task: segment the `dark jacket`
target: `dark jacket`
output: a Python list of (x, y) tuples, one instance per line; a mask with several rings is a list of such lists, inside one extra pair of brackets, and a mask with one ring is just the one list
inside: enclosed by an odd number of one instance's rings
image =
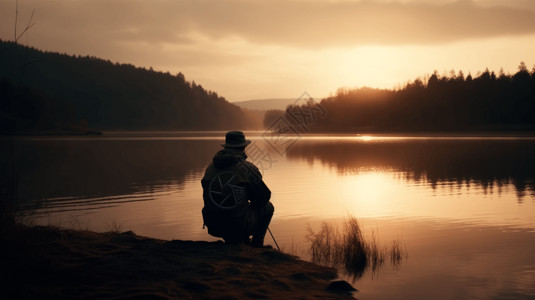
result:
[(208, 228), (210, 234), (217, 236), (222, 236), (223, 231), (234, 230), (247, 229), (248, 223), (251, 216), (251, 210), (263, 208), (268, 202), (271, 196), (271, 192), (262, 180), (262, 176), (257, 167), (250, 162), (246, 161), (247, 155), (242, 151), (229, 148), (225, 148), (216, 153), (211, 164), (207, 168), (201, 182), (203, 189), (203, 198), (204, 202), (203, 215), (204, 221)]

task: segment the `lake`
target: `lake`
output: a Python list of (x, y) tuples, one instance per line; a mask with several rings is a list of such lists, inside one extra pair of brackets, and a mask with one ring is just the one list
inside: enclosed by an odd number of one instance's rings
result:
[[(246, 132), (247, 137), (254, 142), (247, 149), (250, 160), (258, 166), (271, 190), (275, 213), (270, 228), (281, 250), (310, 260), (308, 227), (317, 232), (324, 223), (339, 228), (351, 215), (358, 220), (363, 234), (385, 246), (397, 240), (402, 246), (404, 257), (396, 262), (386, 261), (356, 277), (341, 271), (340, 275), (353, 283), (359, 292), (354, 295), (361, 299), (535, 299), (535, 137), (489, 136), (348, 135), (298, 135), (283, 137), (261, 132)], [(106, 132), (100, 137), (1, 137), (3, 171), (13, 166), (17, 181), (18, 205), (29, 223), (101, 231), (117, 229), (155, 238), (214, 241), (204, 229), (200, 211), (203, 204), (200, 180), (213, 155), (224, 141), (224, 132)], [(275, 245), (268, 232), (266, 244)]]

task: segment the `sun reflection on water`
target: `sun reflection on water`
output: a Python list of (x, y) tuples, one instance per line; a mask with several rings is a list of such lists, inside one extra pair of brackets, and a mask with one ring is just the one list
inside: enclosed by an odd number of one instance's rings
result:
[[(376, 235), (380, 241), (399, 240), (406, 244), (409, 257), (407, 264), (393, 270), (382, 268), (379, 280), (364, 274), (357, 285), (363, 298), (421, 298), (415, 292), (431, 297), (446, 284), (454, 289), (465, 289), (464, 298), (486, 299), (488, 295), (514, 290), (521, 295), (532, 295), (533, 266), (535, 215), (534, 142), (529, 140), (486, 138), (479, 139), (446, 137), (409, 137), (370, 135), (316, 136), (304, 135), (283, 155), (272, 153), (269, 167), (262, 170), (267, 185), (271, 188), (275, 214), (270, 227), (282, 249), (305, 258), (309, 256), (305, 239), (307, 224), (318, 229), (324, 221), (335, 222), (347, 216), (355, 216), (362, 226), (364, 235)], [(98, 231), (107, 231), (112, 222), (138, 234), (157, 238), (213, 241), (201, 224), (202, 190), (200, 183), (205, 167), (219, 147), (220, 139), (160, 138), (134, 140), (121, 137), (117, 139), (82, 140), (78, 139), (18, 141), (20, 160), (15, 164), (25, 172), (20, 194), (21, 201), (35, 206), (35, 223), (89, 228)], [(508, 285), (472, 286), (481, 282), (478, 277), (491, 282), (496, 279)], [(252, 139), (265, 149), (261, 136)], [(421, 280), (429, 277), (423, 288)], [(443, 299), (457, 299), (454, 294)], [(265, 242), (271, 243), (269, 235)]]

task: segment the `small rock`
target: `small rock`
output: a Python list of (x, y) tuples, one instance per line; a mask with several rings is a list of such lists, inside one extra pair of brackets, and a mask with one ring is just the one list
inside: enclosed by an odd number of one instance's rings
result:
[(352, 285), (347, 282), (343, 280), (339, 280), (337, 281), (333, 281), (327, 286), (326, 290), (330, 292), (341, 293), (352, 292), (359, 291), (352, 286)]

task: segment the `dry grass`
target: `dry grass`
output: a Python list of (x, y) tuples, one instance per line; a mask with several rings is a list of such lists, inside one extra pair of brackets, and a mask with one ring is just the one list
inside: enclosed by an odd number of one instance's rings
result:
[(117, 222), (114, 218), (108, 225), (108, 231), (110, 232), (117, 233), (121, 233), (122, 231), (122, 226), (119, 224)]
[(399, 265), (408, 255), (402, 242), (398, 240), (394, 240), (389, 247), (381, 245), (378, 240), (376, 233), (373, 231), (370, 239), (365, 238), (355, 217), (349, 217), (344, 223), (342, 231), (333, 225), (325, 222), (322, 223), (320, 231), (315, 232), (309, 225), (307, 239), (311, 244), (309, 249), (313, 262), (331, 266), (343, 270), (346, 274), (356, 278), (360, 278), (366, 270), (370, 269), (375, 272), (384, 265), (386, 258), (390, 257), (390, 261), (393, 266)]

